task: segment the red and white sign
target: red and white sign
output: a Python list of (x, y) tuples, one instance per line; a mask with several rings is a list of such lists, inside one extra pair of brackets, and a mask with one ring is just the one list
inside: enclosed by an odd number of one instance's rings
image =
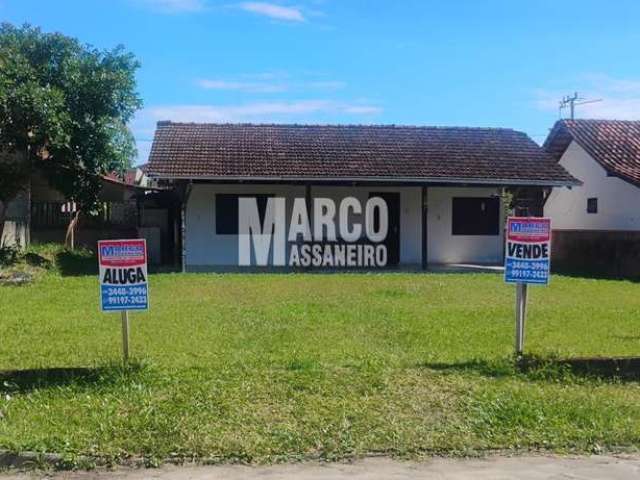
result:
[(101, 286), (101, 303), (103, 311), (132, 310), (148, 310), (147, 259), (146, 241), (142, 239), (132, 239), (130, 240), (106, 240), (98, 242), (99, 277)]
[(505, 256), (505, 281), (509, 283), (547, 284), (549, 280), (551, 245), (551, 223), (549, 218), (529, 217), (509, 217), (507, 223), (506, 249)]

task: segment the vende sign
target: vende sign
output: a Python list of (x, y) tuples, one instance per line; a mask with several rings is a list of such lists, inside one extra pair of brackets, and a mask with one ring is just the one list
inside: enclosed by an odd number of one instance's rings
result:
[(133, 239), (129, 240), (106, 240), (98, 242), (99, 276), (101, 288), (101, 305), (103, 311), (144, 310), (148, 310), (147, 257), (146, 241), (142, 239)]
[(547, 284), (549, 280), (550, 262), (550, 240), (551, 234), (550, 219), (533, 217), (509, 217), (507, 223), (505, 266), (505, 282), (510, 283), (535, 284)]

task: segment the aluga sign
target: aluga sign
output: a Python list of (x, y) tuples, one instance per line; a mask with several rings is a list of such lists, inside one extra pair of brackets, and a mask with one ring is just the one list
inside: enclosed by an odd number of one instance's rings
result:
[(101, 289), (101, 303), (103, 311), (136, 310), (148, 310), (147, 263), (146, 243), (144, 239), (132, 239), (130, 240), (106, 240), (98, 242), (99, 274)]
[(123, 356), (124, 362), (128, 363), (129, 353), (129, 310), (148, 310), (147, 257), (146, 241), (142, 239), (131, 239), (129, 240), (104, 240), (98, 242), (99, 277), (101, 292), (101, 303), (103, 311), (121, 311), (122, 321)]
[[(307, 267), (384, 267), (387, 263), (387, 247), (383, 244), (388, 232), (388, 207), (383, 198), (370, 197), (364, 205), (355, 197), (345, 197), (338, 205), (330, 198), (315, 198), (312, 205), (307, 205), (305, 198), (295, 198), (291, 207), (291, 215), (287, 218), (287, 203), (284, 197), (271, 197), (267, 199), (264, 219), (261, 223), (256, 197), (239, 197), (238, 224), (239, 265)], [(354, 217), (365, 221), (354, 221)]]

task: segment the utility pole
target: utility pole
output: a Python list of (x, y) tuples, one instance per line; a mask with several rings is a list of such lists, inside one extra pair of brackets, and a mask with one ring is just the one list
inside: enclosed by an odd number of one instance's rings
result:
[(572, 121), (575, 117), (575, 106), (578, 106), (602, 101), (602, 99), (587, 100), (583, 98), (579, 97), (578, 93), (576, 92), (572, 95), (567, 95), (563, 97), (559, 103), (559, 114), (562, 118), (562, 110), (569, 107), (570, 111), (570, 118)]

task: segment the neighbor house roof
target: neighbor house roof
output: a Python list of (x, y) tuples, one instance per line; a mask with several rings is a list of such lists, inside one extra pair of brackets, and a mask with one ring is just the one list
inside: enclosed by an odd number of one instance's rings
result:
[(561, 120), (556, 123), (544, 144), (544, 148), (557, 159), (558, 161), (573, 140), (578, 144), (610, 174), (621, 178), (635, 185), (640, 186), (640, 121), (604, 120), (599, 120), (577, 119), (579, 120)]
[(290, 181), (294, 180), (403, 181), (508, 185), (567, 185), (579, 183), (524, 133), (508, 129), (386, 126), (207, 124), (158, 122), (147, 169), (150, 176), (179, 179)]

